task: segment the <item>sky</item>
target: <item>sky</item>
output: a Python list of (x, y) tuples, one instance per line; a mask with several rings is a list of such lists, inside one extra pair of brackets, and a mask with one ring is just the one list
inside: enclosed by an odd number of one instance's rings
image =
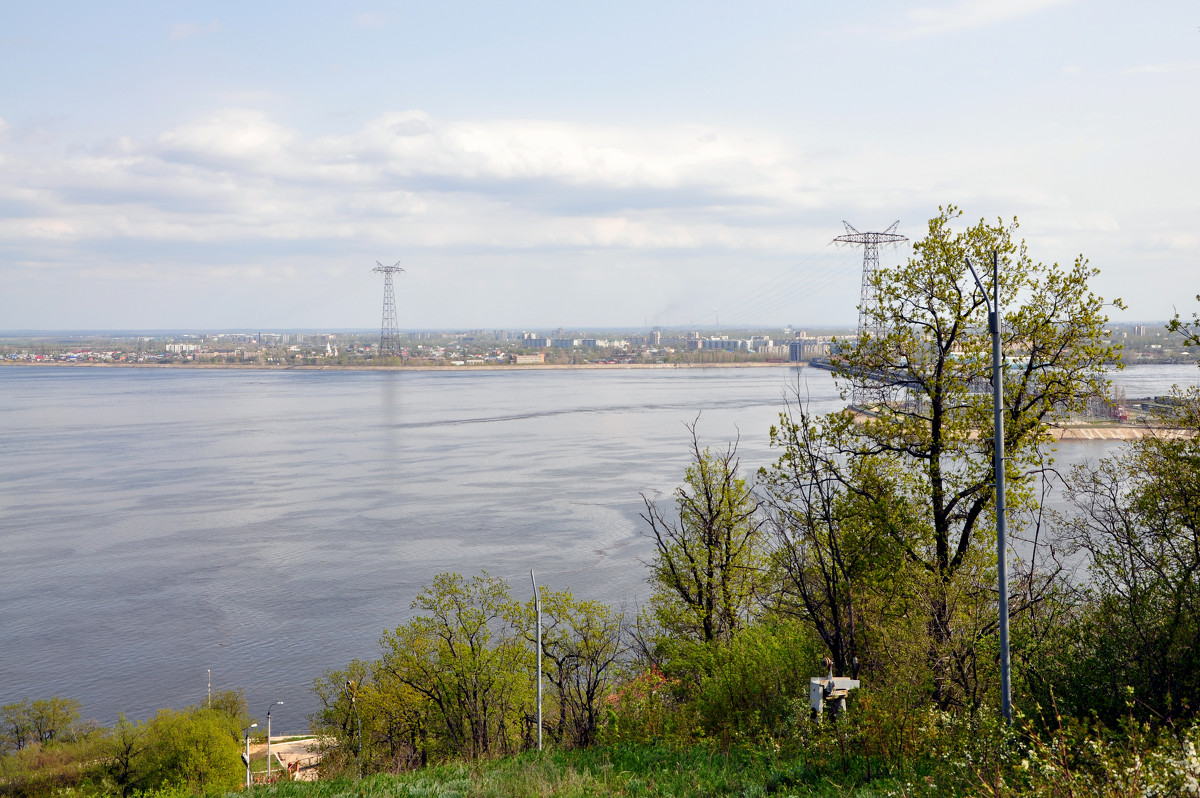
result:
[[(1129, 306), (1114, 321), (1152, 321), (1195, 310), (1200, 281), (1200, 8), (1182, 0), (1138, 4), (1101, 0), (918, 0), (914, 2), (447, 2), (343, 4), (298, 2), (0, 3), (0, 330), (373, 328), (379, 326), (384, 284), (375, 262), (404, 267), (394, 280), (401, 329), (530, 329), (607, 327), (852, 326), (857, 318), (863, 252), (833, 243), (847, 221), (860, 231), (878, 231), (899, 220), (898, 232), (916, 239), (943, 204), (962, 208), (962, 222), (1016, 218), (1034, 260), (1068, 264), (1081, 253), (1102, 271), (1092, 288)], [(912, 253), (902, 245), (881, 252), (884, 264)]]

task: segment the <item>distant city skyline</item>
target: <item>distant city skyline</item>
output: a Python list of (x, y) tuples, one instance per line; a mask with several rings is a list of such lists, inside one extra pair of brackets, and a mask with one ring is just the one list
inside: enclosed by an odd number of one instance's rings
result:
[[(10, 4), (0, 11), (0, 151), (0, 330), (372, 329), (379, 324), (383, 285), (374, 262), (402, 263), (395, 284), (400, 329), (539, 329), (742, 328), (796, 325), (854, 327), (862, 251), (832, 246), (844, 219), (865, 232), (893, 223), (914, 241), (943, 203), (963, 208), (962, 224), (1018, 216), (1033, 259), (1068, 264), (1081, 252), (1103, 271), (1093, 289), (1129, 305), (1114, 321), (1153, 321), (1193, 312), (1200, 287), (1196, 133), (1199, 129), (1200, 21), (1194, 4), (1170, 0), (1139, 14), (1126, 4), (1064, 0), (879, 2), (850, 7), (764, 2), (740, 10), (718, 3), (494, 4), (371, 3), (348, 11), (318, 3)], [(886, 265), (911, 254), (903, 247), (880, 253)]]

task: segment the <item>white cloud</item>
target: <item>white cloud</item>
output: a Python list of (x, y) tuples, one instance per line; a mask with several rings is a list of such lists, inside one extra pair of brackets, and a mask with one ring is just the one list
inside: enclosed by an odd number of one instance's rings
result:
[(0, 190), (0, 199), (18, 201), (31, 212), (0, 223), (0, 234), (12, 239), (63, 238), (209, 242), (292, 241), (358, 238), (432, 247), (696, 249), (702, 247), (783, 247), (778, 232), (760, 228), (755, 219), (781, 215), (814, 198), (817, 187), (798, 178), (796, 154), (782, 142), (753, 132), (684, 126), (650, 129), (595, 127), (541, 120), (441, 121), (418, 111), (386, 114), (353, 133), (310, 140), (259, 112), (235, 109), (209, 115), (141, 142), (124, 137), (59, 160), (25, 167), (23, 194)]
[(283, 158), (294, 137), (292, 132), (270, 121), (266, 115), (256, 111), (232, 110), (172, 129), (159, 136), (159, 153), (166, 152), (207, 161), (253, 161), (263, 164)]
[(1005, 0), (1001, 3), (994, 0), (961, 0), (955, 3), (939, 6), (921, 6), (910, 9), (905, 15), (906, 23), (900, 29), (901, 37), (914, 37), (943, 34), (1001, 23), (1035, 14), (1070, 1), (1066, 0)]
[[(512, 280), (531, 279), (531, 263), (573, 271), (600, 261), (617, 272), (626, 264), (661, 265), (663, 292), (683, 274), (698, 285), (719, 286), (736, 264), (747, 274), (823, 247), (838, 233), (843, 217), (862, 229), (879, 229), (899, 217), (902, 232), (914, 237), (940, 203), (963, 206), (968, 219), (1021, 216), (1039, 259), (1068, 260), (1081, 250), (1135, 263), (1130, 241), (1150, 259), (1179, 260), (1178, 241), (1149, 224), (1162, 222), (1152, 208), (1133, 213), (1119, 201), (1145, 181), (1145, 163), (1123, 157), (1096, 131), (1041, 140), (1038, 136), (940, 140), (921, 148), (899, 140), (871, 147), (844, 145), (809, 154), (798, 141), (752, 129), (683, 124), (648, 127), (588, 124), (542, 119), (441, 119), (420, 111), (391, 112), (341, 134), (311, 137), (260, 111), (228, 108), (144, 138), (125, 137), (61, 151), (34, 145), (16, 134), (0, 141), (6, 179), (0, 182), (0, 240), (7, 264), (38, 263), (59, 274), (100, 262), (114, 278), (144, 264), (167, 263), (180, 280), (209, 279), (214, 263), (264, 268), (262, 280), (283, 279), (283, 267), (302, 261), (307, 269), (368, 252), (422, 253), (416, 257), (452, 265), (467, 286), (485, 261), (518, 270)], [(1183, 179), (1157, 189), (1161, 204), (1191, 214), (1195, 204)], [(691, 271), (701, 259), (707, 272)]]
[(169, 35), (170, 40), (179, 40), (195, 38), (218, 32), (221, 28), (219, 21), (214, 21), (206, 25), (193, 23), (177, 23), (172, 26)]

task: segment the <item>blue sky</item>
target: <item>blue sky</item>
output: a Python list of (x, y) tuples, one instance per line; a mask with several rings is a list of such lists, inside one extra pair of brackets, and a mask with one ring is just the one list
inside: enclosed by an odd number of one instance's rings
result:
[[(1200, 288), (1200, 13), (1193, 2), (1128, 3), (1057, 0), (863, 3), (380, 3), (357, 7), (307, 3), (7, 3), (0, 7), (0, 329), (375, 327), (379, 321), (382, 279), (370, 271), (377, 259), (407, 268), (396, 280), (400, 325), (415, 328), (526, 328), (568, 326), (854, 324), (862, 254), (830, 245), (844, 219), (866, 231), (900, 220), (900, 232), (916, 238), (940, 204), (956, 203), (970, 220), (1017, 217), (1035, 260), (1069, 262), (1081, 252), (1103, 271), (1094, 288), (1129, 305), (1116, 320), (1164, 320), (1177, 308), (1190, 315)], [(883, 253), (884, 261), (908, 256), (904, 247)]]

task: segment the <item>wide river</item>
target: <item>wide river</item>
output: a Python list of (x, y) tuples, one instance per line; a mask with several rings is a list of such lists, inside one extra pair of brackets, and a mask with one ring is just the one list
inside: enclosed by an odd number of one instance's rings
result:
[[(639, 516), (643, 495), (668, 501), (689, 460), (686, 423), (698, 418), (702, 442), (721, 447), (738, 435), (745, 472), (771, 461), (767, 430), (796, 388), (818, 413), (842, 405), (828, 371), (782, 367), (735, 369), (458, 371), (448, 372), (260, 371), (60, 367), (0, 367), (0, 704), (58, 694), (80, 699), (85, 716), (111, 724), (119, 712), (141, 719), (163, 706), (180, 707), (203, 700), (210, 669), (213, 689), (243, 687), (252, 712), (262, 715), (274, 700), (273, 731), (302, 731), (317, 704), (309, 687), (322, 670), (377, 655), (379, 635), (409, 618), (412, 598), (438, 571), (487, 572), (508, 579), (516, 598), (529, 598), (529, 568), (537, 568), (540, 584), (633, 609), (646, 595), (644, 566), (653, 551)], [(1131, 397), (1162, 393), (1173, 383), (1195, 384), (1200, 374), (1193, 366), (1143, 366), (1117, 376)], [(1059, 460), (1096, 458), (1112, 444), (1065, 444)]]

